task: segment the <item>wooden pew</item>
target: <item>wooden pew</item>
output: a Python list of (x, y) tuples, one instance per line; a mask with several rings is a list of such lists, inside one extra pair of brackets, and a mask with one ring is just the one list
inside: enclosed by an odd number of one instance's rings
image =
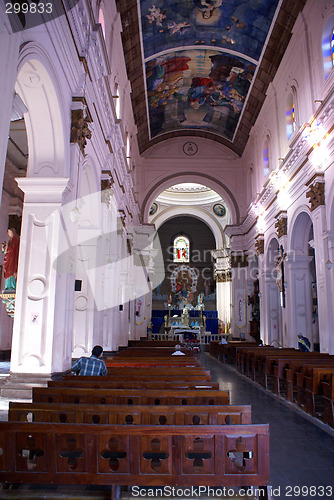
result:
[(245, 347), (241, 346), (236, 348), (236, 354), (237, 368), (241, 373), (250, 377), (250, 372), (251, 360), (255, 355), (256, 352), (262, 352), (265, 348), (266, 352), (276, 349), (278, 348), (264, 346), (254, 347)]
[(225, 405), (229, 404), (229, 391), (207, 390), (203, 389), (193, 390), (160, 390), (158, 391), (150, 389), (105, 389), (71, 388), (34, 387), (32, 393), (32, 398), (33, 402), (65, 403), (106, 404), (127, 404), (175, 405)]
[[(117, 358), (122, 358), (135, 357), (140, 359), (141, 356), (148, 357), (165, 357), (172, 356), (173, 352), (175, 352), (175, 348), (164, 347), (158, 348), (134, 347), (133, 348), (129, 348), (117, 354)], [(183, 358), (188, 357), (194, 358), (193, 351), (189, 351), (185, 349), (181, 349), (184, 354)]]
[[(293, 402), (294, 396), (293, 398), (294, 391), (296, 388), (296, 373), (301, 370), (303, 365), (309, 363), (309, 358), (301, 356), (297, 357), (291, 355), (291, 356), (277, 360), (276, 364), (274, 367), (274, 376), (275, 392), (279, 395), (283, 395), (288, 401)], [(320, 366), (327, 363), (330, 357), (325, 358), (320, 356), (316, 358), (316, 364)], [(283, 394), (282, 390), (284, 390), (284, 394)]]
[(320, 389), (322, 389), (321, 382), (324, 380), (329, 380), (331, 376), (334, 372), (334, 364), (326, 366), (320, 366), (308, 367), (307, 372), (304, 372), (305, 400), (305, 410), (313, 416), (315, 416), (316, 412), (316, 402), (317, 396), (322, 396)]
[(0, 457), (0, 481), (18, 483), (112, 485), (163, 485), (194, 486), (198, 485), (217, 486), (265, 486), (269, 484), (269, 425), (213, 426), (200, 426), (193, 426), (108, 425), (0, 422), (0, 447), (3, 451)]
[(211, 341), (210, 344), (210, 354), (217, 359), (223, 363), (227, 362), (232, 364), (236, 362), (236, 357), (237, 347), (256, 347), (259, 345), (258, 342), (236, 341), (230, 341), (226, 344), (220, 344), (219, 342)]
[(181, 389), (188, 390), (200, 389), (205, 390), (212, 389), (219, 390), (219, 383), (204, 380), (186, 381), (183, 382), (179, 381), (171, 381), (157, 380), (153, 381), (136, 379), (119, 381), (119, 380), (106, 379), (105, 377), (100, 377), (96, 380), (87, 380), (87, 376), (74, 376), (69, 379), (63, 380), (54, 380), (48, 381), (48, 387), (52, 388), (71, 387), (75, 388), (78, 387), (96, 388), (117, 389), (153, 389), (158, 393), (162, 389), (166, 389), (170, 390), (174, 389), (181, 390)]
[[(211, 380), (211, 375), (209, 370), (187, 368), (178, 368), (172, 367), (160, 369), (153, 368), (137, 368), (133, 369), (121, 368), (109, 368), (107, 376), (104, 377), (105, 380), (109, 379), (118, 380), (124, 380), (135, 377), (135, 378), (143, 380), (183, 380)], [(64, 381), (70, 378), (73, 378), (73, 374), (63, 376)]]
[(109, 405), (98, 405), (51, 403), (35, 403), (9, 402), (8, 421), (35, 422), (76, 423), (135, 425), (234, 425), (241, 424), (245, 425), (251, 423), (251, 405), (210, 405), (176, 406), (131, 405), (127, 406)]
[[(283, 352), (281, 350), (272, 354), (266, 354), (258, 359), (256, 375), (256, 379), (261, 383), (261, 379), (263, 379), (265, 388), (268, 389), (268, 381), (272, 378), (274, 381), (274, 389), (277, 394), (279, 394), (279, 384), (278, 377), (283, 377), (284, 367), (289, 365), (289, 360), (300, 360), (302, 363), (311, 361), (315, 363), (327, 358), (328, 359), (329, 355), (315, 352), (307, 352), (297, 351), (292, 353), (290, 352)], [(276, 372), (276, 378), (274, 377)], [(276, 366), (277, 368), (275, 373)]]
[(151, 357), (146, 357), (134, 358), (128, 357), (122, 358), (118, 356), (114, 358), (105, 358), (106, 367), (111, 368), (119, 367), (117, 368), (126, 367), (140, 368), (157, 367), (191, 367), (195, 368), (201, 366), (199, 362), (190, 357), (176, 356), (161, 357), (157, 358)]
[(321, 381), (322, 390), (324, 407), (323, 419), (325, 423), (329, 424), (332, 427), (334, 427), (334, 374), (332, 373), (329, 379)]

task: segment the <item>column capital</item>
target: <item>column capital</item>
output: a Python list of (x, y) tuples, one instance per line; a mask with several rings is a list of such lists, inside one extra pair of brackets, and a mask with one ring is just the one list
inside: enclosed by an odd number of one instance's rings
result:
[(55, 177), (26, 177), (15, 179), (19, 187), (25, 194), (25, 204), (28, 203), (62, 203), (63, 195), (69, 183), (69, 178)]

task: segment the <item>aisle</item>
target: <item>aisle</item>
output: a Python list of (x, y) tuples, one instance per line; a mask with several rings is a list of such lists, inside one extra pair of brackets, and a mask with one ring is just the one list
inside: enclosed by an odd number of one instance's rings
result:
[[(305, 417), (277, 397), (269, 394), (256, 384), (240, 374), (231, 366), (225, 366), (207, 353), (200, 353), (199, 358), (201, 363), (206, 369), (210, 369), (213, 381), (218, 381), (221, 389), (230, 389), (231, 404), (252, 404), (252, 423), (270, 423), (270, 448), (271, 484), (274, 489), (280, 487), (280, 496), (273, 494), (273, 498), (311, 499), (318, 498), (332, 498), (334, 494), (334, 431), (327, 426), (328, 432), (316, 425), (311, 417)], [(288, 496), (290, 486), (305, 486), (304, 491), (309, 495), (302, 495), (302, 491), (295, 490)], [(316, 486), (317, 490), (308, 490), (309, 486)], [(321, 487), (325, 487), (323, 494)]]

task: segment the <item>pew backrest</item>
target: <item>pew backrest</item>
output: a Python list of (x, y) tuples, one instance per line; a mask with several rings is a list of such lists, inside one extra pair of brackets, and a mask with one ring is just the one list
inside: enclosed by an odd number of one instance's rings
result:
[(246, 485), (263, 486), (269, 484), (269, 425), (213, 426), (126, 426), (79, 424), (56, 424), (40, 423), (0, 422), (0, 481), (23, 482), (28, 483), (110, 485), (186, 485), (231, 486)]
[(74, 404), (9, 402), (8, 421), (35, 422), (80, 423), (103, 424), (140, 425), (222, 425), (251, 424), (251, 405), (222, 405), (214, 406), (210, 405), (204, 406), (200, 405), (194, 406), (173, 406), (131, 405), (127, 406), (109, 405), (96, 405)]
[(176, 389), (172, 390), (167, 390), (163, 389), (158, 391), (149, 389), (101, 389), (79, 388), (56, 388), (34, 387), (32, 393), (32, 400), (35, 402), (75, 403), (76, 404), (84, 403), (97, 404), (131, 404), (174, 405), (213, 405), (217, 404), (222, 405), (230, 404), (229, 391), (207, 390), (203, 389), (193, 390), (189, 389), (185, 391)]

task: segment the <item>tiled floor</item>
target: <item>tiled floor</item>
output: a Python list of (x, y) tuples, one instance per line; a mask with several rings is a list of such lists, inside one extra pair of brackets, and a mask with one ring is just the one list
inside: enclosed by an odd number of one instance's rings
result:
[[(327, 426), (306, 415), (296, 407), (267, 392), (259, 386), (237, 372), (233, 367), (223, 365), (206, 353), (202, 353), (198, 355), (203, 366), (211, 371), (213, 381), (218, 381), (221, 389), (229, 389), (231, 396), (231, 404), (252, 404), (252, 423), (270, 423), (270, 450), (272, 499), (326, 499), (334, 497), (334, 430)], [(9, 401), (4, 399), (0, 398), (0, 419), (6, 421)], [(0, 382), (9, 372), (9, 363), (0, 362)]]

